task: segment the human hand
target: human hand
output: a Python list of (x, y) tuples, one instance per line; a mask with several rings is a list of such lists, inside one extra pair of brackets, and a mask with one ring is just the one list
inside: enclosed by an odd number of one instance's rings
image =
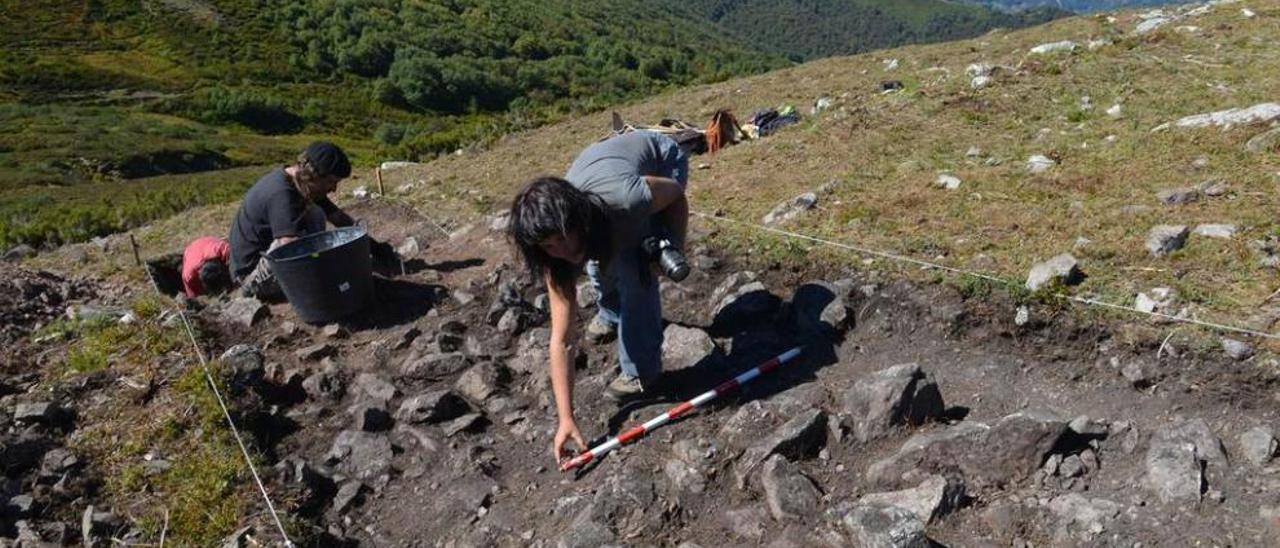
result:
[(556, 459), (557, 465), (572, 457), (571, 451), (566, 450), (565, 446), (571, 438), (577, 444), (579, 452), (584, 452), (587, 450), (586, 443), (577, 426), (573, 421), (561, 421), (554, 438), (553, 445), (553, 455)]

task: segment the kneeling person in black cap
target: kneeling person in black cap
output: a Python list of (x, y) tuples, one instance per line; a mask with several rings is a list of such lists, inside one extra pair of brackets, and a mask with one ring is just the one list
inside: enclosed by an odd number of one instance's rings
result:
[[(326, 196), (336, 189), (339, 182), (351, 175), (351, 164), (345, 153), (333, 143), (321, 141), (309, 144), (293, 165), (275, 169), (257, 181), (246, 194), (232, 224), (229, 240), (231, 248), (231, 273), (244, 295), (266, 299), (279, 299), (282, 292), (263, 255), (269, 251), (303, 236), (324, 231), (326, 220), (338, 227), (352, 226), (356, 222)], [(394, 253), (386, 243), (375, 243), (375, 253)]]

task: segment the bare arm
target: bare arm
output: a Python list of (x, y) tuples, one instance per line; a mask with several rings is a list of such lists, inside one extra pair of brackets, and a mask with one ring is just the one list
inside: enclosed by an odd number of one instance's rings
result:
[(553, 443), (553, 454), (558, 462), (566, 457), (564, 446), (568, 439), (572, 438), (579, 446), (580, 450), (586, 450), (585, 443), (574, 420), (573, 401), (574, 369), (570, 355), (574, 338), (575, 303), (570, 297), (561, 293), (547, 273), (545, 278), (549, 299), (551, 322), (549, 348), (551, 384), (555, 401), (558, 420), (558, 427)]
[(649, 186), (652, 198), (650, 212), (652, 214), (659, 215), (665, 227), (671, 231), (670, 235), (677, 247), (683, 247), (686, 238), (689, 212), (688, 202), (684, 189), (673, 179), (651, 176), (646, 176), (645, 181)]

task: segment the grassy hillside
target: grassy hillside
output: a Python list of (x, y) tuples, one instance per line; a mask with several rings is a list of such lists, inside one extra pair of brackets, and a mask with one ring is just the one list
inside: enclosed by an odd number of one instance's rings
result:
[[(105, 234), (151, 219), (118, 212), (111, 200), (148, 201), (149, 190), (178, 183), (186, 193), (218, 177), (181, 177), (176, 174), (285, 162), (307, 141), (321, 136), (344, 142), (363, 164), (382, 157), (426, 158), (518, 130), (679, 85), (719, 80), (783, 65), (785, 61), (744, 46), (716, 28), (630, 0), (548, 2), (544, 0), (373, 1), (193, 0), (155, 2), (39, 0), (9, 5), (0, 23), (0, 208), (10, 214), (0, 221), (0, 249), (17, 243), (54, 244)], [(176, 205), (208, 202), (186, 198), (125, 207), (162, 215), (177, 213)], [(76, 193), (25, 189), (88, 184)], [(123, 181), (159, 175), (171, 177), (139, 185)], [(200, 193), (224, 197), (226, 188)]]
[(1100, 11), (1107, 11), (1138, 7), (1185, 3), (1178, 0), (960, 0), (963, 2), (1001, 10), (1016, 11), (1048, 6), (1066, 10), (1076, 13), (1088, 13)]
[(995, 11), (980, 7), (933, 0), (705, 0), (679, 1), (669, 0), (736, 33), (743, 41), (765, 50), (797, 60), (813, 59), (834, 55), (845, 55), (910, 43), (945, 41), (975, 36), (998, 27), (1013, 28), (1042, 23), (1067, 13), (1053, 8), (1042, 8), (1015, 14)]

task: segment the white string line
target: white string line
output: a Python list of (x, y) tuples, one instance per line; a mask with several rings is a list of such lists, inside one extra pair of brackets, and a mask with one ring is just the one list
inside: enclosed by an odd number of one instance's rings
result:
[[(287, 548), (294, 547), (258, 473), (250, 455), (233, 420), (208, 367), (206, 358), (195, 336), (194, 331), (184, 310), (179, 307), (174, 307), (182, 321), (187, 334), (195, 350), (207, 382), (213, 393), (231, 430), (246, 463), (276, 525), (282, 537)], [(149, 270), (146, 274), (157, 294), (163, 296)]]
[[(696, 216), (718, 222), (734, 224), (795, 239), (799, 239), (887, 259), (945, 271), (1009, 285), (1016, 283), (990, 274), (957, 268), (922, 260), (820, 238), (794, 232), (724, 217), (718, 217), (695, 211), (690, 212)], [(1218, 330), (1250, 335), (1263, 338), (1280, 340), (1279, 335), (1233, 326), (1138, 309), (1132, 306), (1110, 303), (1094, 299), (1060, 293), (1053, 295), (1073, 302), (1087, 305), (1120, 310), (1181, 323), (1191, 324)]]

